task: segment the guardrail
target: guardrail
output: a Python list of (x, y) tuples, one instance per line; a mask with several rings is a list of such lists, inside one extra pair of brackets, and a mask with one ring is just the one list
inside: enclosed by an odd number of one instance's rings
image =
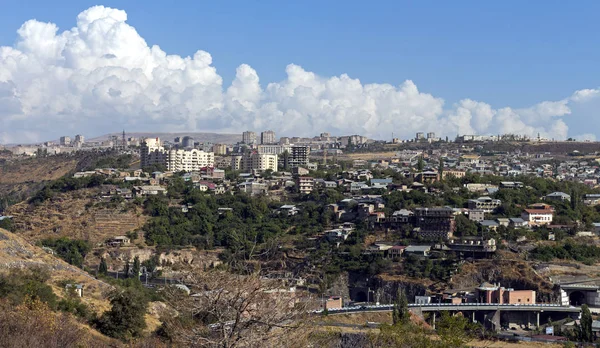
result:
[[(550, 309), (554, 308), (559, 309), (577, 309), (580, 307), (569, 306), (565, 306), (558, 304), (508, 304), (486, 303), (463, 303), (459, 304), (443, 303), (430, 303), (428, 304), (408, 304), (408, 308), (439, 308), (441, 309), (451, 307), (455, 307), (474, 308), (474, 310), (484, 310), (489, 308), (506, 309), (534, 309), (538, 308), (542, 309), (545, 308)], [(379, 305), (372, 305), (356, 306), (340, 308), (333, 308), (326, 310), (329, 312), (345, 312), (368, 311), (381, 311), (392, 310), (394, 306), (393, 304), (381, 304)], [(321, 314), (324, 310), (320, 309), (311, 312), (315, 314)]]

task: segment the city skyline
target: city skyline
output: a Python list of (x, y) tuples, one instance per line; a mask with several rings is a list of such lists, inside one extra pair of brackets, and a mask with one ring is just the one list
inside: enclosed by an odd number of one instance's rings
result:
[[(82, 133), (87, 137), (108, 133), (119, 128), (157, 132), (195, 132), (240, 133), (248, 129), (272, 130), (279, 136), (313, 136), (323, 131), (338, 135), (361, 134), (374, 139), (411, 138), (418, 131), (433, 132), (442, 137), (460, 134), (503, 134), (510, 133), (559, 139), (595, 140), (598, 121), (593, 112), (600, 102), (600, 91), (588, 81), (568, 92), (555, 90), (547, 94), (553, 98), (543, 99), (532, 90), (535, 100), (518, 100), (515, 107), (499, 104), (501, 98), (492, 101), (473, 99), (468, 95), (446, 97), (433, 92), (437, 89), (429, 82), (426, 90), (418, 88), (420, 75), (395, 76), (376, 81), (356, 67), (342, 65), (348, 70), (331, 75), (303, 67), (307, 55), (318, 56), (318, 52), (309, 52), (303, 57), (285, 56), (288, 62), (283, 79), (274, 73), (275, 67), (263, 73), (272, 79), (261, 80), (262, 72), (247, 64), (238, 64), (234, 78), (229, 71), (218, 68), (219, 62), (199, 44), (196, 52), (181, 53), (166, 36), (146, 41), (146, 33), (137, 30), (137, 25), (145, 29), (145, 15), (130, 5), (127, 11), (97, 6), (84, 9), (77, 17), (77, 22), (54, 13), (24, 22), (16, 35), (3, 25), (0, 29), (0, 143), (29, 143), (57, 139), (62, 135)], [(371, 55), (382, 57), (394, 52), (388, 44), (379, 46), (384, 52), (373, 51)], [(524, 25), (520, 14), (513, 21), (530, 36), (535, 31)], [(548, 6), (544, 16), (556, 16), (559, 6)], [(245, 62), (245, 52), (237, 52), (235, 60)], [(430, 52), (416, 50), (411, 53), (425, 58)], [(403, 11), (419, 13), (421, 9), (406, 6)], [(521, 80), (516, 74), (512, 83), (516, 89)], [(481, 90), (494, 90), (495, 86), (481, 86)], [(581, 5), (573, 10), (584, 11), (586, 6)], [(50, 23), (54, 14), (59, 25)], [(364, 43), (364, 38), (357, 38), (356, 44)]]

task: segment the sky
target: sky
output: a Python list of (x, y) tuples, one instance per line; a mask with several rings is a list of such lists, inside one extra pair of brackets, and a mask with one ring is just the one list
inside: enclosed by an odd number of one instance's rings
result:
[(0, 143), (35, 142), (79, 133), (91, 137), (125, 129), (129, 131), (170, 131), (235, 132), (272, 129), (279, 135), (313, 136), (325, 131), (338, 135), (361, 134), (380, 139), (413, 137), (416, 131), (433, 131), (440, 135), (515, 133), (559, 139), (571, 138), (595, 140), (600, 133), (598, 74), (600, 27), (596, 25), (600, 4), (596, 1), (380, 1), (369, 3), (362, 1), (106, 1), (100, 3), (83, 0), (0, 2)]

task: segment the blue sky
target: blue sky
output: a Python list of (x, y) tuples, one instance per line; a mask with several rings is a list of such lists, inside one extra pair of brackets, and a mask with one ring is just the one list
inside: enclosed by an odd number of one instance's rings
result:
[(28, 1), (7, 2), (0, 14), (0, 45), (9, 45), (14, 42), (16, 29), (28, 19), (55, 22), (62, 30), (71, 28), (78, 13), (96, 4), (127, 10), (129, 24), (134, 26), (150, 45), (157, 44), (166, 52), (189, 56), (199, 49), (206, 50), (213, 55), (215, 65), (227, 83), (234, 77), (236, 65), (247, 62), (258, 71), (262, 81), (277, 81), (285, 77), (284, 67), (293, 62), (321, 75), (330, 76), (345, 73), (366, 83), (374, 82), (398, 84), (407, 79), (415, 81), (423, 91), (439, 96), (451, 103), (465, 97), (486, 101), (496, 107), (506, 106), (525, 107), (540, 101), (561, 99), (577, 89), (598, 87), (598, 66), (600, 59), (600, 28), (597, 24), (600, 1), (379, 1), (372, 3), (360, 1), (102, 1), (72, 0), (68, 1)]
[[(416, 83), (420, 91), (445, 99), (446, 107), (465, 98), (484, 101), (494, 108), (505, 107), (524, 108), (546, 100), (554, 101), (569, 97), (575, 90), (598, 87), (598, 62), (600, 58), (600, 28), (597, 24), (600, 1), (390, 1), (183, 1), (103, 1), (101, 5), (124, 9), (128, 15), (127, 23), (135, 28), (149, 45), (158, 44), (166, 53), (187, 56), (199, 49), (210, 52), (214, 64), (226, 87), (234, 79), (236, 66), (246, 63), (256, 70), (263, 86), (286, 78), (285, 66), (294, 63), (321, 76), (337, 76), (344, 73), (365, 83), (387, 83), (398, 85), (409, 78)], [(85, 0), (57, 1), (25, 1), (3, 3), (0, 13), (0, 46), (11, 46), (15, 42), (17, 29), (28, 19), (57, 23), (61, 31), (74, 27), (77, 13), (99, 3)]]

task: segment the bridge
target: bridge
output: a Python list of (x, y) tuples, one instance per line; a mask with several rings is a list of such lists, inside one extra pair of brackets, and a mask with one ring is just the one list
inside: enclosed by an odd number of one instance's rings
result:
[[(542, 314), (547, 320), (553, 318), (555, 321), (559, 317), (564, 317), (578, 315), (581, 311), (581, 307), (569, 306), (565, 306), (557, 304), (531, 304), (463, 303), (459, 304), (443, 303), (431, 304), (409, 304), (408, 308), (413, 311), (428, 312), (432, 312), (432, 325), (435, 329), (436, 313), (443, 312), (455, 312), (470, 313), (473, 322), (478, 322), (477, 317), (479, 317), (479, 321), (485, 324), (489, 324), (492, 328), (498, 330), (502, 327), (501, 322), (508, 323), (505, 327), (518, 322), (528, 326), (540, 327), (540, 321)], [(383, 304), (381, 305), (356, 306), (350, 307), (328, 309), (327, 314), (349, 314), (363, 312), (393, 311), (394, 304)], [(531, 314), (535, 314), (535, 322), (532, 323)], [(314, 314), (320, 314), (324, 310), (316, 310)]]

